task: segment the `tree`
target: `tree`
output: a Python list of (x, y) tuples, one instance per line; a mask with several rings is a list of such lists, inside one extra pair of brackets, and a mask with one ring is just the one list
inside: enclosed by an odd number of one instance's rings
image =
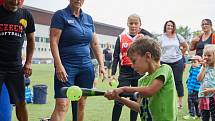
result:
[(193, 31), (192, 34), (193, 37), (195, 37), (200, 35), (202, 31), (200, 30), (196, 30), (198, 31)]
[(177, 33), (181, 35), (187, 40), (189, 40), (191, 38), (192, 34), (190, 31), (190, 28), (188, 26), (182, 27), (184, 26), (179, 26), (176, 30)]
[(158, 37), (162, 35), (163, 34), (157, 34), (159, 33), (152, 32), (153, 38), (158, 39)]

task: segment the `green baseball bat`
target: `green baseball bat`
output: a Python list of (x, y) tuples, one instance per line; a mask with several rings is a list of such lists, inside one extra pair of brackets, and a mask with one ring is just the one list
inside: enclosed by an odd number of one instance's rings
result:
[[(72, 100), (75, 99), (75, 100), (79, 100), (81, 96), (102, 96), (104, 95), (106, 91), (92, 89), (84, 88), (80, 88), (76, 86), (73, 86), (69, 87), (63, 87), (61, 92), (64, 93), (62, 94), (69, 98), (70, 96)], [(125, 97), (130, 97), (136, 99), (140, 97), (140, 94), (136, 92), (137, 93), (123, 93), (118, 96)], [(72, 92), (70, 93), (67, 92)]]

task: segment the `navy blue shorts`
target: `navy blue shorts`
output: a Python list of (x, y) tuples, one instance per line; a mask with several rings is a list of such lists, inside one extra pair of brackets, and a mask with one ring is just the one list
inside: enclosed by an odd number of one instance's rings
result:
[(24, 102), (25, 100), (25, 89), (24, 76), (22, 68), (18, 69), (20, 70), (12, 70), (0, 69), (0, 89), (1, 91), (2, 87), (4, 81), (5, 85), (7, 88), (10, 98), (10, 99), (11, 104), (14, 104), (18, 102)]
[(70, 67), (72, 66), (68, 67), (64, 66), (65, 69), (68, 75), (68, 80), (67, 82), (63, 82), (59, 80), (58, 79), (56, 75), (56, 73), (55, 72), (54, 80), (54, 84), (55, 96), (53, 97), (58, 98), (66, 98), (65, 95), (66, 94), (62, 94), (61, 89), (63, 87), (69, 87), (75, 85), (80, 87), (81, 88), (87, 88), (91, 89), (93, 86), (94, 79), (95, 77), (94, 72), (94, 68), (92, 64), (86, 67)]

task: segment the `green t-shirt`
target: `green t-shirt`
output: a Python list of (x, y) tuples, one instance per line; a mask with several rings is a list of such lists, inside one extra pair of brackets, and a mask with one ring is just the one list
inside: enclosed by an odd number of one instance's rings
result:
[[(152, 121), (176, 121), (177, 119), (177, 115), (176, 90), (175, 86), (173, 73), (171, 67), (165, 64), (163, 64), (153, 73), (149, 75), (143, 76), (143, 77), (139, 79), (139, 86), (147, 86), (151, 84), (153, 80), (154, 80), (158, 77), (163, 76), (164, 78), (164, 84), (160, 91), (151, 97), (148, 98), (148, 109), (151, 115), (152, 119)], [(142, 117), (141, 116), (142, 121), (146, 120)], [(139, 109), (142, 111), (143, 111), (143, 109)], [(143, 107), (145, 106), (140, 106)]]

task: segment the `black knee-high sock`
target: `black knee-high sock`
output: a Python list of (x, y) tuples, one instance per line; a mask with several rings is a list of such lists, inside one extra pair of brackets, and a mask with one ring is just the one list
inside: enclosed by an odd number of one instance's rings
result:
[(78, 101), (72, 101), (72, 109), (73, 121), (78, 121)]

